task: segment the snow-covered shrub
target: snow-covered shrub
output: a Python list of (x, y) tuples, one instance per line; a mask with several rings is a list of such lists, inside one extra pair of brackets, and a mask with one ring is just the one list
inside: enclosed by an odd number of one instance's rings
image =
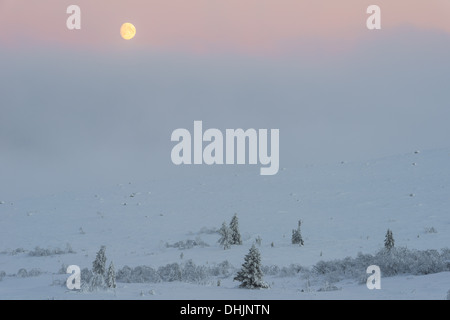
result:
[(116, 281), (120, 282), (133, 283), (154, 283), (162, 281), (160, 277), (156, 270), (148, 266), (138, 266), (133, 269), (128, 266), (126, 266), (116, 272)]
[(48, 256), (56, 254), (60, 254), (60, 250), (59, 248), (53, 249), (44, 249), (37, 246), (37, 247), (33, 248), (35, 249), (31, 251), (29, 253), (30, 256), (38, 257), (43, 256)]
[(338, 260), (333, 260), (331, 261), (320, 261), (316, 263), (317, 264), (313, 266), (313, 270), (318, 274), (322, 275), (331, 273), (336, 271), (337, 269), (337, 264)]
[(22, 269), (19, 269), (17, 273), (17, 277), (24, 278), (28, 276), (27, 270), (24, 268), (20, 268)]
[[(150, 267), (146, 266), (138, 266), (133, 269), (128, 271), (122, 272), (124, 273), (120, 276), (126, 275), (129, 271), (129, 280), (124, 282), (141, 283), (149, 283), (147, 282), (154, 283), (162, 281), (156, 270)], [(119, 282), (119, 277), (117, 274), (116, 278)]]
[(204, 227), (201, 228), (198, 232), (198, 234), (214, 234), (218, 232), (217, 228), (209, 228), (204, 226)]
[(216, 276), (227, 277), (234, 272), (233, 266), (227, 261), (222, 262), (211, 266), (200, 266), (195, 264), (191, 259), (182, 264), (174, 263), (161, 266), (157, 269), (147, 266), (138, 266), (133, 269), (127, 266), (126, 266), (116, 272), (116, 278), (117, 282), (136, 283), (147, 283), (168, 282), (179, 281), (193, 283), (203, 283), (211, 277)]
[(285, 277), (292, 277), (303, 271), (307, 271), (307, 269), (298, 264), (291, 264), (288, 266), (284, 266), (280, 268), (280, 267), (276, 265), (266, 266), (261, 266), (261, 271), (262, 271), (264, 275), (272, 276)]
[(441, 272), (448, 270), (448, 266), (442, 255), (436, 250), (410, 250), (406, 248), (393, 248), (389, 251), (381, 250), (376, 254), (374, 263), (380, 267), (385, 276), (392, 276), (398, 274), (407, 274), (422, 275)]
[[(85, 283), (89, 283), (91, 280), (93, 276), (93, 275), (92, 271), (87, 268), (83, 268), (81, 271), (80, 278), (81, 276), (81, 282)], [(66, 271), (68, 269), (64, 270)], [(67, 272), (63, 272), (65, 273)]]
[(218, 264), (213, 265), (208, 268), (208, 272), (210, 276), (218, 276), (227, 277), (234, 273), (235, 269), (229, 262), (230, 261), (226, 260)]
[(189, 239), (185, 241), (179, 241), (173, 244), (166, 243), (165, 247), (166, 246), (168, 248), (177, 248), (180, 250), (191, 249), (197, 246), (204, 247), (208, 247), (209, 245), (200, 238), (198, 237), (194, 240)]
[(379, 266), (384, 277), (393, 276), (399, 274), (406, 274), (421, 275), (446, 271), (450, 271), (450, 264), (447, 259), (450, 250), (444, 248), (440, 253), (436, 250), (412, 250), (402, 247), (399, 248), (393, 247), (389, 250), (384, 248), (380, 250), (374, 255), (359, 253), (356, 258), (347, 257), (343, 259), (339, 259), (330, 261), (319, 261), (313, 268), (313, 274), (327, 277), (327, 281), (334, 282), (349, 278), (359, 279), (360, 283), (365, 283), (367, 278), (366, 269), (368, 265), (375, 265)]
[(446, 299), (449, 300), (450, 300), (450, 288), (447, 293), (447, 295)]
[(383, 276), (392, 276), (396, 275), (400, 273), (411, 273), (410, 267), (413, 262), (412, 258), (407, 249), (403, 247), (399, 248), (388, 248), (386, 247), (375, 254), (375, 261), (371, 264), (378, 265), (380, 268)]
[(433, 233), (437, 233), (437, 230), (433, 227), (425, 227), (424, 230), (425, 233), (431, 233), (429, 234)]
[(181, 281), (182, 279), (182, 271), (179, 264), (177, 263), (174, 263), (170, 264), (165, 265), (167, 266), (162, 266), (158, 268), (158, 273), (163, 281), (171, 282), (176, 281)]
[(331, 283), (327, 281), (326, 281), (324, 286), (320, 288), (316, 291), (321, 292), (335, 291), (340, 290), (339, 288), (333, 285), (331, 285)]
[(63, 263), (58, 271), (58, 274), (66, 274), (68, 266), (69, 265), (67, 265), (64, 263)]
[(414, 251), (413, 253), (416, 258), (413, 263), (412, 261), (411, 273), (419, 275), (431, 274), (441, 272), (447, 270), (447, 265), (445, 260), (441, 256), (437, 250), (426, 250), (424, 251)]
[(29, 272), (28, 270), (27, 276), (30, 277), (34, 277), (38, 276), (42, 274), (42, 271), (38, 269), (35, 268), (31, 269)]
[(264, 265), (266, 266), (261, 266), (261, 269), (264, 275), (274, 276), (279, 275), (280, 271), (280, 270), (279, 266), (275, 265), (268, 266)]
[(263, 245), (262, 244), (262, 238), (258, 235), (255, 240), (255, 243), (259, 246)]
[(9, 253), (12, 255), (16, 255), (22, 253), (26, 252), (25, 251), (25, 249), (21, 248), (17, 248), (13, 250)]
[(298, 264), (291, 264), (287, 267), (285, 267), (285, 266), (280, 269), (279, 270), (278, 276), (283, 277), (290, 277), (295, 276), (304, 269), (303, 267)]
[[(442, 258), (450, 263), (450, 248), (445, 248), (441, 249), (441, 254)], [(450, 266), (449, 264), (449, 268), (450, 270)]]
[(35, 257), (50, 256), (55, 255), (59, 255), (72, 253), (76, 253), (72, 248), (70, 244), (67, 244), (65, 249), (57, 248), (50, 249), (50, 248), (45, 249), (38, 246), (35, 247), (34, 250), (29, 251), (28, 255)]
[(330, 282), (337, 282), (343, 279), (344, 278), (343, 265), (342, 260), (333, 260), (331, 261), (319, 261), (313, 268), (313, 273), (323, 276)]
[(64, 279), (53, 279), (50, 285), (53, 286), (61, 287), (65, 287), (66, 289), (66, 281), (68, 280)]
[(89, 282), (84, 282), (83, 281), (81, 290), (85, 292), (92, 292), (100, 290), (104, 290), (107, 289), (107, 284), (106, 286), (105, 278), (102, 274), (94, 273), (93, 274), (93, 275)]
[(361, 266), (368, 266), (374, 263), (374, 256), (371, 254), (363, 254), (362, 252), (358, 252), (357, 257), (355, 258), (358, 262), (358, 267)]
[(183, 266), (182, 264), (182, 273), (181, 277), (182, 281), (190, 283), (199, 283), (207, 279), (208, 277), (208, 271), (206, 267), (204, 266), (198, 266), (193, 263), (192, 260), (188, 260)]
[(0, 271), (0, 282), (6, 275), (5, 271)]
[(77, 253), (72, 249), (72, 245), (71, 247), (70, 243), (68, 243), (66, 244), (65, 253), (69, 253), (72, 254)]
[(132, 275), (132, 271), (134, 271), (128, 266), (124, 266), (123, 268), (118, 270), (116, 274), (116, 280), (120, 282), (124, 282), (128, 283), (132, 282), (130, 280)]

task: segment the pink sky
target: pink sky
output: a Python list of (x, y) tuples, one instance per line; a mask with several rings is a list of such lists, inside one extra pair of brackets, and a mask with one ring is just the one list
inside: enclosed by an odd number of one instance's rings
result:
[[(450, 1), (442, 0), (413, 1), (409, 0), (341, 0), (157, 0), (113, 0), (41, 0), (37, 1), (21, 0), (0, 0), (0, 45), (12, 46), (34, 44), (103, 48), (125, 45), (119, 34), (120, 25), (124, 22), (133, 22), (137, 29), (137, 35), (133, 40), (132, 46), (152, 47), (161, 50), (185, 50), (201, 52), (217, 51), (270, 52), (289, 50), (289, 46), (301, 40), (321, 39), (335, 44), (349, 43), (368, 32), (364, 24), (367, 18), (366, 9), (371, 4), (380, 5), (382, 12), (382, 32), (388, 32), (399, 26), (413, 26), (423, 29), (433, 29), (450, 33)], [(67, 19), (66, 8), (71, 4), (80, 5), (82, 12), (82, 31), (68, 31), (65, 24)]]

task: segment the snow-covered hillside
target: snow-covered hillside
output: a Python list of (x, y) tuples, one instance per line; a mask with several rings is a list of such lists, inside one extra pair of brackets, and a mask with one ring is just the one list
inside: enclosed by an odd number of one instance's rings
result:
[[(108, 188), (89, 186), (79, 192), (59, 193), (36, 199), (27, 198), (13, 202), (0, 198), (0, 271), (6, 272), (0, 281), (0, 299), (32, 298), (81, 299), (101, 298), (160, 299), (341, 299), (444, 299), (450, 287), (450, 272), (422, 275), (399, 274), (393, 277), (382, 277), (382, 290), (369, 290), (358, 279), (350, 278), (331, 283), (320, 278), (311, 279), (301, 272), (297, 273), (299, 266), (308, 269), (318, 262), (357, 256), (358, 252), (372, 255), (382, 248), (386, 229), (393, 230), (396, 247), (421, 250), (450, 248), (450, 149), (444, 149), (409, 153), (360, 163), (343, 162), (321, 166), (312, 165), (295, 168), (284, 168), (275, 176), (260, 176), (256, 167), (249, 166), (221, 168), (203, 167), (183, 171), (182, 175), (145, 182), (127, 181)], [(113, 260), (117, 271), (125, 267), (149, 266), (155, 270), (172, 263), (185, 264), (190, 260), (197, 266), (219, 270), (216, 277), (211, 270), (199, 281), (165, 281), (141, 283), (125, 283), (118, 280), (117, 292), (71, 293), (63, 284), (68, 275), (62, 273), (63, 265), (78, 265), (82, 268), (90, 268), (100, 245), (105, 245), (108, 262)], [(249, 249), (258, 236), (263, 240), (259, 248), (270, 289), (260, 290), (239, 289), (233, 278)], [(219, 235), (217, 231), (225, 220), (227, 224), (237, 212), (243, 244), (224, 251), (217, 242)], [(298, 220), (302, 220), (303, 247), (291, 244), (292, 229), (296, 229)], [(276, 268), (285, 271), (267, 272)]]

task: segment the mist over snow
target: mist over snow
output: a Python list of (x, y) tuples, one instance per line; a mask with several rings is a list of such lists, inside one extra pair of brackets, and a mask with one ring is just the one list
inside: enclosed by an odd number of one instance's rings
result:
[(352, 48), (335, 53), (323, 49), (316, 42), (306, 49), (293, 42), (292, 55), (279, 57), (257, 57), (230, 55), (194, 55), (146, 50), (137, 51), (93, 52), (59, 49), (5, 49), (0, 52), (0, 112), (0, 164), (2, 179), (0, 194), (11, 199), (32, 195), (52, 193), (56, 190), (82, 188), (86, 185), (106, 185), (128, 179), (148, 180), (156, 176), (180, 176), (180, 171), (191, 173), (199, 168), (175, 168), (170, 160), (170, 135), (177, 127), (192, 130), (193, 120), (202, 120), (205, 128), (253, 128), (280, 129), (280, 167), (293, 167), (303, 164), (333, 163), (339, 161), (363, 160), (402, 153), (417, 149), (434, 149), (448, 146), (449, 127), (446, 120), (450, 117), (448, 84), (450, 75), (450, 42), (447, 34), (430, 31), (423, 31), (405, 27), (384, 36), (372, 34), (359, 40)]

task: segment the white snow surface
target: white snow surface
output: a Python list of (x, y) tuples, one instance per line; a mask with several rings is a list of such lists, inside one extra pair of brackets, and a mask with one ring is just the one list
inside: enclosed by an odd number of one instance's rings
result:
[[(353, 278), (332, 284), (339, 290), (318, 291), (323, 284), (317, 283), (310, 287), (302, 276), (266, 276), (265, 281), (270, 284), (270, 289), (254, 290), (240, 289), (233, 276), (212, 278), (202, 283), (170, 282), (148, 283), (119, 283), (115, 291), (101, 291), (90, 293), (70, 291), (63, 284), (69, 275), (58, 273), (63, 264), (90, 268), (100, 245), (106, 245), (107, 264), (113, 260), (117, 271), (126, 265), (132, 268), (143, 265), (155, 268), (174, 262), (181, 263), (190, 259), (197, 265), (209, 266), (227, 260), (237, 269), (258, 235), (263, 239), (260, 249), (263, 265), (289, 266), (296, 263), (308, 268), (320, 261), (355, 257), (358, 252), (373, 254), (382, 247), (387, 228), (393, 231), (396, 246), (424, 250), (450, 247), (450, 148), (408, 153), (361, 163), (343, 162), (320, 166), (308, 165), (296, 168), (282, 168), (276, 176), (260, 176), (257, 166), (236, 166), (218, 170), (211, 167), (197, 168), (195, 172), (144, 182), (127, 181), (107, 188), (91, 186), (77, 192), (56, 193), (46, 197), (15, 200), (1, 199), (0, 210), (0, 271), (7, 273), (0, 282), (0, 299), (440, 299), (444, 299), (450, 287), (450, 272), (422, 275), (402, 275), (382, 278), (381, 290), (371, 290)], [(212, 231), (219, 229), (223, 221), (229, 222), (234, 213), (238, 214), (243, 244), (224, 251), (217, 242), (219, 234)], [(35, 247), (47, 249), (65, 249), (68, 243), (75, 252), (36, 257), (29, 254)], [(208, 245), (182, 250), (165, 245), (188, 240), (200, 239)], [(304, 247), (291, 244), (291, 234), (301, 218)], [(42, 274), (25, 278), (17, 277), (20, 268), (41, 270)]]

